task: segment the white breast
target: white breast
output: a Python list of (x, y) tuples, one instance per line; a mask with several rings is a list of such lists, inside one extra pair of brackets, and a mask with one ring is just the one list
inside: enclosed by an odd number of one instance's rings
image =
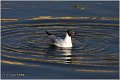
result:
[(70, 36), (66, 33), (66, 35), (65, 39), (62, 40), (62, 39), (56, 41), (54, 44), (59, 47), (72, 47), (72, 41)]

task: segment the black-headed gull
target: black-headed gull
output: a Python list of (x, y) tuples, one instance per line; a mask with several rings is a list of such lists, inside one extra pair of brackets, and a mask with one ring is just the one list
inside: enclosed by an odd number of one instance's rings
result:
[(67, 47), (65, 48), (70, 47), (74, 46), (72, 45), (72, 41), (71, 36), (75, 33), (73, 31), (69, 30), (67, 30), (66, 33), (66, 35), (64, 39), (59, 38), (61, 37), (55, 37), (57, 36), (53, 35), (47, 31), (46, 32), (48, 35), (50, 40), (52, 41), (53, 45), (57, 46), (58, 47)]

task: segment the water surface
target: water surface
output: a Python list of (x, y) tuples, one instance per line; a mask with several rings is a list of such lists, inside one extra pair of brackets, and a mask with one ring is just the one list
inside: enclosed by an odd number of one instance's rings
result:
[[(119, 35), (118, 14), (117, 12), (118, 6), (116, 2), (79, 2), (79, 6), (76, 6), (76, 2), (53, 2), (55, 3), (49, 2), (24, 2), (26, 3), (20, 2), (2, 2), (3, 7), (2, 10), (2, 26), (1, 31), (2, 31), (1, 35), (2, 41), (1, 45), (2, 55), (2, 74), (11, 73), (25, 73), (26, 75), (19, 78), (75, 78), (87, 78), (85, 79), (94, 78), (118, 78), (119, 57), (118, 40)], [(76, 35), (72, 36), (73, 44), (73, 48), (69, 49), (58, 48), (54, 48), (49, 45), (49, 41), (45, 32), (46, 29), (57, 36), (64, 38), (65, 36), (65, 31), (69, 29), (75, 31)], [(15, 77), (6, 76), (2, 75), (2, 78), (18, 78), (20, 77), (14, 76)], [(96, 9), (106, 10), (106, 13), (98, 10)], [(6, 69), (11, 66), (11, 70)], [(108, 15), (107, 12), (112, 12)], [(65, 5), (62, 8), (61, 5)], [(94, 10), (94, 16), (92, 15)], [(32, 7), (33, 9), (29, 8)], [(27, 13), (32, 12), (29, 14)], [(52, 11), (57, 11), (55, 12)]]

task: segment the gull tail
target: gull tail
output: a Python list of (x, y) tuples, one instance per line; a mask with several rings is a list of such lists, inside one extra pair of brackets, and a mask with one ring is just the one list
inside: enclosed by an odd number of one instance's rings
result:
[(46, 34), (51, 35), (53, 35), (47, 31), (46, 32), (45, 30)]

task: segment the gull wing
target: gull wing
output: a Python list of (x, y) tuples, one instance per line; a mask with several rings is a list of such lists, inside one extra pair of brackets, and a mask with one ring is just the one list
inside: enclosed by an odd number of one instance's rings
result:
[(50, 35), (49, 38), (52, 42), (56, 43), (60, 43), (63, 42), (63, 39), (59, 38), (61, 37), (57, 37), (54, 35)]

